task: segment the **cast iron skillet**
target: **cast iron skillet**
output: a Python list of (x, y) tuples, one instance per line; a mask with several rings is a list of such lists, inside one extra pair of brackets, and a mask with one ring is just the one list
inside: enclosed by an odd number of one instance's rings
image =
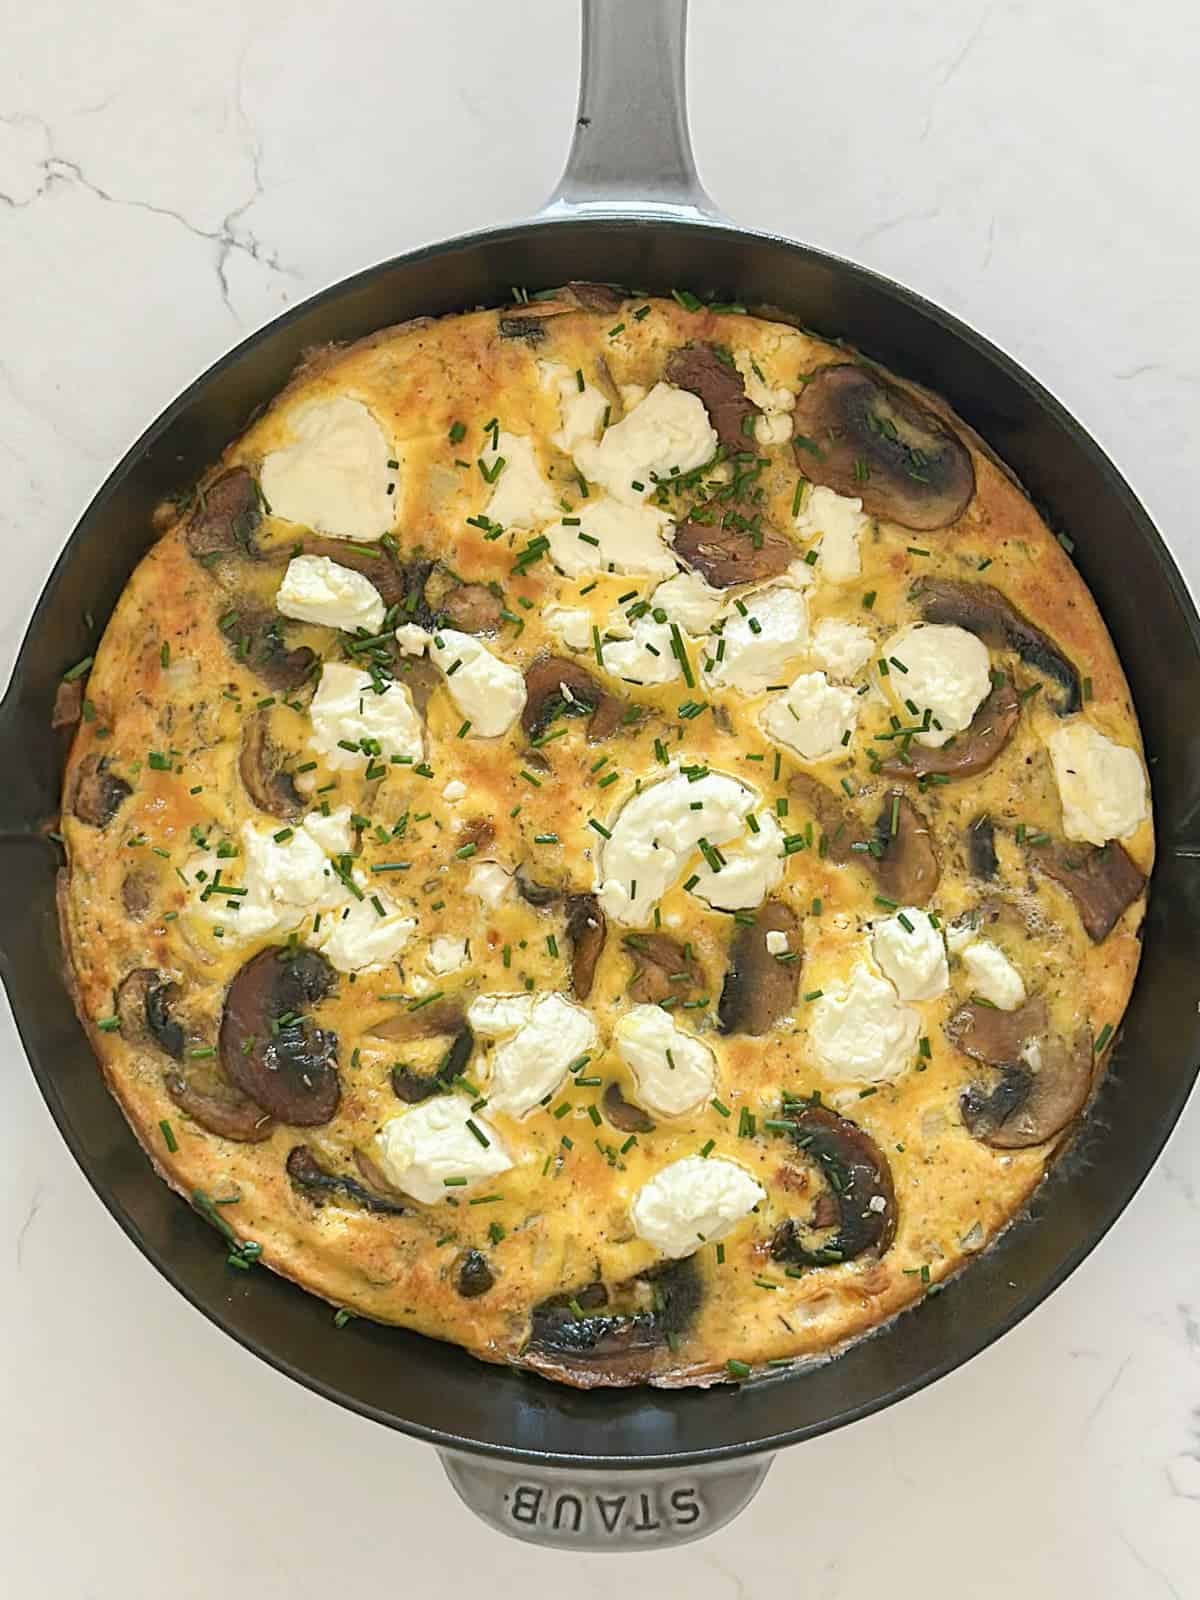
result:
[[(823, 253), (716, 221), (693, 168), (682, 85), (686, 0), (584, 0), (584, 61), (578, 124), (566, 174), (549, 208), (533, 221), (437, 245), (370, 269), (293, 310), (217, 363), (151, 426), (112, 474), (76, 528), (39, 601), (0, 713), (0, 830), (8, 882), (0, 916), (0, 969), (33, 1071), (69, 1146), (104, 1203), (151, 1261), (209, 1318), (274, 1366), (338, 1403), (438, 1446), (457, 1489), (493, 1525), (530, 1540), (615, 1549), (681, 1542), (713, 1530), (751, 1498), (773, 1451), (871, 1413), (957, 1367), (1019, 1321), (1075, 1268), (1104, 1234), (1148, 1173), (1184, 1103), (1196, 1071), (1200, 1024), (1194, 1001), (1200, 880), (1200, 746), (1190, 709), (1200, 702), (1200, 622), (1166, 548), (1127, 485), (1087, 434), (1020, 367), (952, 317), (899, 286)], [(665, 293), (677, 285), (754, 305), (773, 305), (941, 393), (1019, 475), (1056, 527), (1074, 541), (1079, 568), (1099, 601), (1132, 684), (1152, 770), (1159, 844), (1141, 972), (1106, 1087), (1078, 1141), (1021, 1223), (943, 1294), (833, 1362), (792, 1378), (708, 1391), (574, 1391), (475, 1361), (454, 1347), (358, 1321), (335, 1333), (328, 1306), (266, 1271), (232, 1275), (208, 1226), (155, 1177), (104, 1084), (64, 986), (54, 897), (57, 851), (43, 831), (57, 810), (63, 750), (48, 721), (61, 671), (95, 647), (84, 613), (104, 619), (152, 538), (151, 511), (165, 495), (187, 488), (286, 380), (304, 349), (331, 340), (346, 341), (405, 318), (509, 301), (511, 286), (542, 287), (595, 278)]]

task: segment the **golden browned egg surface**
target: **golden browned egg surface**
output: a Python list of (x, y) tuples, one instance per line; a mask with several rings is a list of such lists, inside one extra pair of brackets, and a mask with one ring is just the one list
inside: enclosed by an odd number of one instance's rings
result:
[(180, 506), (128, 583), (91, 665), (59, 697), (82, 702), (64, 789), (61, 918), (77, 1004), (111, 1088), (159, 1173), (226, 1233), (233, 1267), (270, 1266), (351, 1314), (396, 1323), (572, 1384), (699, 1383), (834, 1352), (936, 1289), (1013, 1220), (1088, 1107), (1135, 975), (1154, 837), (1136, 717), (1109, 635), (1069, 556), (1003, 466), (938, 399), (790, 325), (730, 309), (575, 285), (509, 308), (407, 324), (314, 357)]

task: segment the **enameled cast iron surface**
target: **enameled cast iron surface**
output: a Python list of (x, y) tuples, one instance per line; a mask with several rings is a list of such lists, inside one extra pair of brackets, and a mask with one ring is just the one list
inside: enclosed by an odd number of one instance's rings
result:
[[(1179, 573), (1127, 485), (1085, 433), (1020, 369), (944, 313), (871, 273), (787, 242), (709, 224), (626, 218), (544, 222), (469, 237), (382, 265), (331, 289), (248, 340), (190, 388), (129, 452), (79, 523), (40, 600), (0, 714), (0, 844), (4, 845), (8, 887), (0, 919), (0, 967), (23, 1042), (54, 1117), (93, 1186), (143, 1252), (207, 1316), (264, 1359), (327, 1397), (433, 1443), (544, 1463), (682, 1465), (781, 1446), (874, 1411), (959, 1365), (1020, 1319), (1054, 1288), (1098, 1241), (1142, 1182), (1183, 1106), (1200, 1058), (1195, 972), (1200, 883), (1200, 625)], [(507, 301), (514, 283), (535, 290), (574, 278), (602, 279), (661, 293), (676, 285), (782, 311), (827, 338), (839, 338), (941, 394), (1019, 475), (1053, 527), (1067, 535), (1112, 633), (1134, 694), (1151, 769), (1159, 844), (1141, 972), (1099, 1104), (1024, 1222), (940, 1296), (835, 1361), (784, 1380), (712, 1391), (568, 1391), (528, 1376), (479, 1365), (458, 1349), (360, 1321), (335, 1332), (328, 1306), (269, 1273), (232, 1274), (214, 1233), (155, 1177), (105, 1086), (64, 987), (54, 902), (57, 851), (40, 833), (57, 809), (64, 746), (49, 730), (49, 711), (62, 669), (91, 651), (110, 609), (152, 537), (151, 513), (163, 496), (186, 489), (285, 381), (303, 351), (406, 319)]]

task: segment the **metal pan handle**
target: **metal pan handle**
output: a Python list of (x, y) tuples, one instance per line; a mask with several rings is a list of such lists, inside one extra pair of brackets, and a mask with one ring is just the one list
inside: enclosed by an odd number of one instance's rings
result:
[(493, 1529), (530, 1543), (561, 1549), (617, 1553), (678, 1546), (708, 1536), (740, 1513), (760, 1487), (773, 1459), (764, 1455), (729, 1464), (662, 1471), (575, 1471), (563, 1469), (526, 1469), (442, 1450), (442, 1465), (461, 1500)]
[(562, 217), (597, 213), (699, 219), (718, 215), (697, 174), (688, 124), (685, 55), (688, 0), (582, 0), (582, 58), (577, 119), (565, 170), (541, 217)]

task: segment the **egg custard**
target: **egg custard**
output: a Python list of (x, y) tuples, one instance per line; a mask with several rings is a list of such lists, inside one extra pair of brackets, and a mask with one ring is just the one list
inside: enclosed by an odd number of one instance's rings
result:
[(1014, 1219), (1087, 1108), (1133, 983), (1154, 844), (1147, 782), (1131, 695), (1102, 619), (1069, 556), (1002, 465), (936, 397), (792, 326), (726, 309), (578, 284), (505, 309), (410, 323), (314, 356), (182, 504), (163, 508), (160, 535), (124, 590), (90, 670), (63, 685), (59, 715), (81, 714), (64, 784), (61, 919), (77, 1005), (110, 1086), (158, 1172), (225, 1232), (234, 1267), (269, 1266), (352, 1315), (401, 1325), (573, 1385), (698, 1384), (835, 1352), (939, 1287)]

